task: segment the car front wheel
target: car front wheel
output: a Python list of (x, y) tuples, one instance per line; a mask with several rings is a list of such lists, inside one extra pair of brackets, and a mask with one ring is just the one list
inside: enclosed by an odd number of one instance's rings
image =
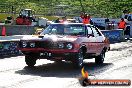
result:
[(102, 64), (104, 61), (105, 55), (105, 51), (103, 50), (100, 55), (95, 58), (95, 63), (98, 64)]
[(33, 67), (36, 63), (36, 61), (37, 59), (30, 55), (26, 55), (25, 57), (25, 61), (26, 63), (29, 67)]
[(84, 57), (83, 54), (83, 50), (82, 52), (81, 48), (76, 56), (74, 64), (76, 66), (74, 67), (81, 68), (83, 67), (83, 61)]

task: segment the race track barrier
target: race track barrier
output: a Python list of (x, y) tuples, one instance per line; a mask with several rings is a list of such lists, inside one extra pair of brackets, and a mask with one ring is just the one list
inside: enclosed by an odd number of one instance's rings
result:
[(20, 55), (21, 54), (19, 50), (17, 49), (18, 45), (18, 41), (10, 41), (4, 40), (6, 41), (0, 41), (0, 57), (3, 56), (7, 56), (16, 55)]
[(124, 31), (121, 29), (115, 29), (113, 30), (101, 30), (102, 33), (109, 39), (110, 43), (119, 42), (121, 42), (125, 40), (124, 35)]
[(6, 36), (15, 35), (30, 35), (35, 34), (35, 27), (34, 26), (24, 25), (0, 25), (0, 35), (2, 35), (2, 30), (4, 26), (6, 30)]

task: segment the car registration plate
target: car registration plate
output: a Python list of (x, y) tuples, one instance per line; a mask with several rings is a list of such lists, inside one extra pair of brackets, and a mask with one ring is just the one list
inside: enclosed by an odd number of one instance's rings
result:
[(50, 53), (46, 52), (42, 52), (41, 51), (40, 56), (47, 56), (51, 57), (53, 55)]

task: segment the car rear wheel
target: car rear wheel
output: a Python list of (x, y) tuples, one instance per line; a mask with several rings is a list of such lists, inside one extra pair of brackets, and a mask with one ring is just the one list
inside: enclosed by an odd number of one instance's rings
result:
[(95, 63), (98, 64), (103, 64), (105, 56), (105, 51), (103, 50), (100, 55), (95, 58)]
[(83, 67), (83, 61), (84, 57), (83, 54), (83, 50), (82, 52), (81, 48), (76, 56), (74, 64), (76, 66), (74, 67), (81, 68)]
[(26, 55), (25, 57), (25, 61), (26, 63), (29, 67), (33, 67), (36, 63), (36, 61), (37, 59), (30, 55)]

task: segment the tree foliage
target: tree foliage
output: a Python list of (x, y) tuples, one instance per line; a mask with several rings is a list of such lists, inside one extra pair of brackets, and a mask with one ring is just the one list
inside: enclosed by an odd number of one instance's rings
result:
[(34, 10), (36, 14), (51, 15), (73, 15), (75, 16), (80, 15), (81, 11), (86, 12), (91, 15), (93, 16), (100, 17), (108, 17), (115, 18), (119, 17), (122, 13), (122, 11), (126, 9), (130, 11), (131, 13), (132, 9), (132, 0), (0, 0), (0, 3), (5, 5), (5, 7), (0, 8), (0, 11), (4, 9), (2, 8), (6, 8), (8, 9), (6, 5), (8, 5), (13, 6), (13, 10), (17, 13), (23, 8), (29, 8)]

